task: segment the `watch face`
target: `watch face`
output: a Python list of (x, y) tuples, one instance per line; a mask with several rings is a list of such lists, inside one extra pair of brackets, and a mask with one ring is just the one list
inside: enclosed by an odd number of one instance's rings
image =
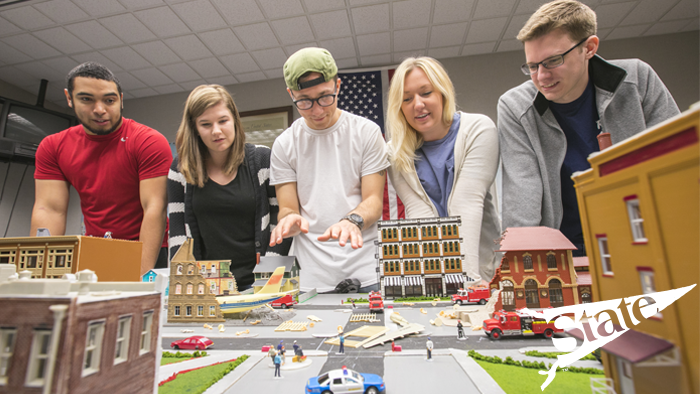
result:
[(363, 224), (364, 220), (363, 219), (360, 215), (356, 214), (352, 213), (354, 214), (350, 214), (349, 217), (353, 220), (361, 224)]

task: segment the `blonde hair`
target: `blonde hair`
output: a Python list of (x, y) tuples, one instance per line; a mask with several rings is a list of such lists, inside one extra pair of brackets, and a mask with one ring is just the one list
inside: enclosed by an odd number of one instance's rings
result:
[(580, 41), (597, 33), (596, 13), (586, 5), (574, 0), (557, 0), (543, 5), (530, 17), (517, 36), (518, 41), (525, 42), (539, 38), (555, 30), (559, 29), (568, 34), (573, 41)]
[(390, 163), (398, 170), (405, 173), (412, 171), (415, 158), (415, 151), (423, 145), (422, 135), (410, 126), (403, 113), (401, 107), (403, 100), (405, 78), (413, 69), (420, 68), (424, 72), (435, 89), (442, 94), (443, 102), (442, 121), (447, 125), (451, 124), (456, 108), (454, 87), (447, 73), (439, 61), (430, 57), (406, 58), (399, 66), (394, 73), (390, 86), (387, 115), (390, 130), (389, 153)]
[(182, 119), (176, 137), (176, 147), (179, 161), (178, 167), (188, 183), (203, 187), (208, 178), (205, 163), (209, 155), (207, 147), (201, 139), (196, 126), (196, 119), (203, 114), (206, 110), (223, 102), (227, 107), (233, 116), (235, 131), (234, 141), (228, 152), (228, 156), (224, 164), (223, 172), (228, 175), (232, 174), (244, 160), (245, 154), (245, 135), (237, 108), (230, 94), (221, 85), (200, 85), (191, 92), (186, 101)]

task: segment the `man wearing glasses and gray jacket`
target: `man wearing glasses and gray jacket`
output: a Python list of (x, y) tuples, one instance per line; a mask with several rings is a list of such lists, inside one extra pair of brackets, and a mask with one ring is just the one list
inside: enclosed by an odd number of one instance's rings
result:
[(503, 176), (503, 227), (544, 226), (559, 229), (577, 247), (574, 256), (586, 256), (576, 195), (571, 177), (574, 172), (590, 168), (587, 157), (599, 149), (596, 137), (603, 132), (610, 133), (613, 144), (619, 142), (679, 113), (676, 103), (664, 84), (649, 65), (637, 59), (607, 61), (596, 55), (600, 39), (596, 36), (596, 14), (587, 6), (575, 0), (559, 0), (542, 5), (530, 18), (517, 36), (524, 45), (526, 62), (520, 69), (532, 79), (502, 94), (498, 104), (498, 127)]

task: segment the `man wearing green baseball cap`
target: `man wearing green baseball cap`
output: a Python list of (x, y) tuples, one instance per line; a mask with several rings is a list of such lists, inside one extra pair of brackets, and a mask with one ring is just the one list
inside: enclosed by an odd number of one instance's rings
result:
[[(338, 109), (337, 98), (341, 84), (334, 59), (327, 50), (319, 48), (304, 48), (293, 54), (284, 64), (284, 77), (290, 97), (302, 116), (278, 137), (272, 149), (270, 176), (270, 184), (275, 185), (280, 209), (277, 226), (271, 232), (270, 245), (274, 246), (285, 238), (294, 237), (293, 251), (301, 266), (301, 289), (307, 291), (316, 288), (318, 292), (333, 292), (337, 285), (352, 277), (362, 292), (378, 289), (373, 244), (377, 236), (377, 220), (381, 217), (386, 169), (389, 165), (385, 143), (378, 126), (369, 120)], [(351, 248), (345, 247), (349, 240)]]

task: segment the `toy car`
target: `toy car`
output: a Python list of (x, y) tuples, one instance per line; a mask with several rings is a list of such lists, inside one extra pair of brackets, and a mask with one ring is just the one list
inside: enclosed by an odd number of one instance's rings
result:
[(385, 393), (386, 389), (382, 377), (376, 374), (360, 373), (343, 367), (342, 369), (332, 370), (317, 377), (309, 379), (306, 386), (305, 393), (335, 394), (344, 393), (359, 393), (372, 394)]
[(213, 341), (203, 336), (192, 336), (185, 339), (177, 340), (171, 343), (170, 347), (174, 349), (195, 350), (204, 350), (213, 345)]
[(464, 303), (472, 302), (477, 303), (477, 302), (482, 305), (486, 304), (490, 296), (490, 292), (488, 288), (484, 287), (470, 287), (467, 289), (459, 289), (457, 294), (451, 295), (452, 302), (461, 305)]
[(284, 309), (286, 309), (293, 306), (293, 305), (297, 304), (297, 301), (293, 298), (291, 294), (287, 294), (287, 295), (269, 303), (270, 307), (280, 307)]

